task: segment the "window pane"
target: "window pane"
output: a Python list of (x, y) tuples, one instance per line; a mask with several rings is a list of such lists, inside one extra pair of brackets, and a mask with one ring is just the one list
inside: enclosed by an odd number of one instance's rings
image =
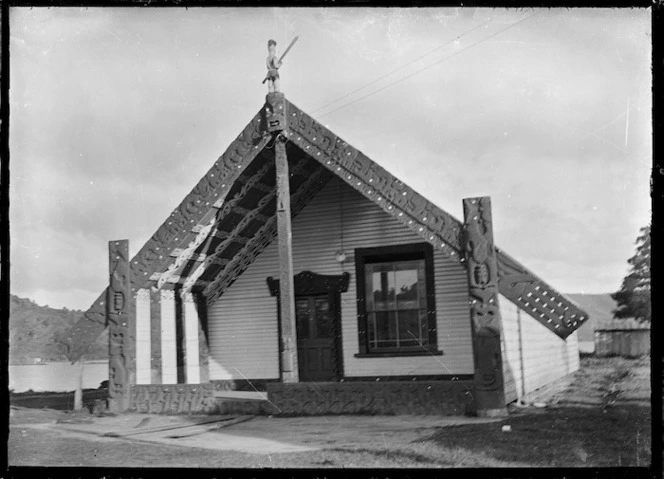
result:
[(415, 260), (365, 264), (367, 331), (369, 349), (394, 348), (407, 348), (416, 349), (428, 345), (427, 306), (425, 259)]
[(309, 313), (310, 315), (308, 298), (303, 299), (296, 299), (295, 304), (296, 313), (296, 317), (297, 335), (299, 339), (309, 338)]
[(328, 338), (332, 337), (331, 320), (331, 316), (330, 316), (328, 300), (324, 298), (315, 298), (316, 318), (316, 338)]
[(392, 312), (375, 312), (376, 332), (376, 347), (380, 348), (383, 347), (397, 347), (396, 336), (397, 332), (396, 323), (396, 313)]
[(367, 332), (369, 340), (369, 345), (371, 349), (376, 347), (375, 320), (375, 313), (372, 312), (368, 314), (367, 321)]
[(390, 310), (395, 308), (395, 278), (394, 271), (380, 266), (371, 273), (371, 280), (373, 296), (373, 310), (380, 311)]
[(426, 310), (419, 310), (422, 344), (427, 345), (429, 341), (428, 315)]
[(397, 307), (399, 310), (404, 309), (415, 309), (419, 308), (418, 294), (419, 290), (418, 283), (418, 272), (416, 268), (400, 269), (395, 272), (396, 291)]
[(422, 309), (427, 310), (427, 294), (426, 289), (425, 268), (424, 261), (421, 261), (418, 267), (418, 285), (419, 307)]
[(420, 344), (422, 340), (421, 335), (421, 330), (418, 310), (412, 310), (408, 311), (399, 311), (399, 337), (401, 346), (416, 346)]

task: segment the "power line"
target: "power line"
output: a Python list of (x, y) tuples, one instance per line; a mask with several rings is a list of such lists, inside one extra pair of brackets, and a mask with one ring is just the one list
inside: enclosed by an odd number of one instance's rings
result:
[(437, 47), (415, 59), (401, 66), (362, 86), (345, 95), (334, 100), (312, 111), (311, 114), (314, 114), (319, 111), (352, 95), (357, 92), (362, 90), (369, 86), (370, 86), (400, 70), (416, 62), (438, 50), (453, 43), (467, 34), (475, 30), (488, 24), (492, 19), (491, 17), (489, 20), (469, 30), (464, 32), (453, 39)]
[(474, 47), (497, 35), (506, 31), (531, 18), (537, 14), (534, 14), (524, 18), (503, 29), (498, 31), (476, 43), (471, 45), (456, 52), (451, 55), (440, 60), (409, 75), (387, 85), (379, 89), (369, 93), (338, 108), (323, 114), (315, 119), (318, 119), (338, 111), (382, 91), (396, 84), (406, 80), (445, 61), (450, 59), (457, 55)]

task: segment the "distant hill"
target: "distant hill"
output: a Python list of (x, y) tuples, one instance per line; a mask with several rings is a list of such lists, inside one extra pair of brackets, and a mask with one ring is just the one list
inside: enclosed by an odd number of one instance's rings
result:
[[(34, 363), (37, 358), (43, 361), (66, 361), (66, 347), (57, 340), (63, 338), (76, 321), (83, 315), (84, 311), (51, 308), (47, 306), (41, 306), (29, 299), (10, 295), (9, 340), (9, 364), (19, 364)], [(85, 355), (83, 359), (108, 359), (108, 336), (105, 331), (95, 342), (91, 349), (90, 353)]]
[(582, 309), (588, 313), (589, 319), (583, 326), (578, 329), (578, 339), (581, 341), (590, 341), (594, 340), (594, 329), (603, 324), (611, 322), (613, 315), (612, 311), (617, 308), (617, 303), (611, 297), (609, 293), (605, 294), (565, 294), (579, 305)]

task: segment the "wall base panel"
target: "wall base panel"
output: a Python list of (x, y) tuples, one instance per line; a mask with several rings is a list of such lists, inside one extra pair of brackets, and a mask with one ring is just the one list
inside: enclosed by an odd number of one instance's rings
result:
[(472, 415), (476, 413), (474, 399), (474, 384), (472, 380), (459, 381), (394, 381), (382, 383), (357, 381), (333, 383), (298, 383), (294, 384), (274, 383), (267, 384), (268, 398), (271, 404), (279, 410), (278, 415), (327, 415), (350, 414), (405, 415)]
[(134, 412), (156, 414), (176, 414), (213, 413), (215, 410), (214, 389), (212, 384), (173, 384), (171, 385), (135, 385), (131, 386), (129, 410)]

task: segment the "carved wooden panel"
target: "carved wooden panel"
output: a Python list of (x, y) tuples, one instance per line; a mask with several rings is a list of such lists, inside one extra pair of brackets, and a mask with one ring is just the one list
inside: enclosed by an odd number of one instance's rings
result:
[(274, 383), (266, 384), (269, 399), (280, 415), (324, 415), (347, 414), (368, 414), (391, 415), (397, 414), (434, 415), (460, 415), (475, 413), (474, 386), (472, 381), (462, 380), (460, 381), (408, 381), (317, 383), (298, 383), (294, 384)]
[[(294, 276), (294, 286), (296, 295), (310, 295), (325, 294), (331, 292), (340, 293), (347, 292), (350, 278), (350, 274), (346, 272), (340, 275), (323, 275), (309, 271), (302, 271)], [(269, 277), (266, 279), (271, 296), (280, 296), (280, 280)]]
[(470, 307), (472, 326), (475, 372), (476, 401), (478, 410), (501, 410), (505, 408), (505, 401), (501, 343), (501, 318), (498, 300), (499, 296), (496, 258), (493, 240), (491, 205), (489, 197), (463, 199), (463, 205), (465, 222), (464, 227), (464, 246), (468, 278)]
[(129, 409), (139, 413), (162, 414), (177, 414), (210, 413), (215, 410), (214, 389), (212, 384), (182, 384), (180, 385), (137, 385), (132, 387)]
[(523, 310), (561, 338), (565, 339), (583, 324), (588, 318), (588, 314), (567, 298), (546, 283), (518, 262), (502, 251), (498, 250), (497, 259), (499, 289), (502, 294)]
[(267, 129), (270, 132), (274, 132), (281, 131), (287, 128), (287, 107), (288, 103), (285, 100), (284, 94), (280, 92), (271, 92), (266, 97), (266, 105), (264, 110), (266, 119)]
[(133, 375), (134, 339), (133, 335), (132, 306), (130, 286), (131, 280), (129, 264), (129, 253), (127, 240), (109, 242), (109, 268), (110, 284), (108, 289), (107, 308), (109, 331), (109, 396), (111, 408), (114, 412), (127, 410), (131, 384), (134, 380)]

